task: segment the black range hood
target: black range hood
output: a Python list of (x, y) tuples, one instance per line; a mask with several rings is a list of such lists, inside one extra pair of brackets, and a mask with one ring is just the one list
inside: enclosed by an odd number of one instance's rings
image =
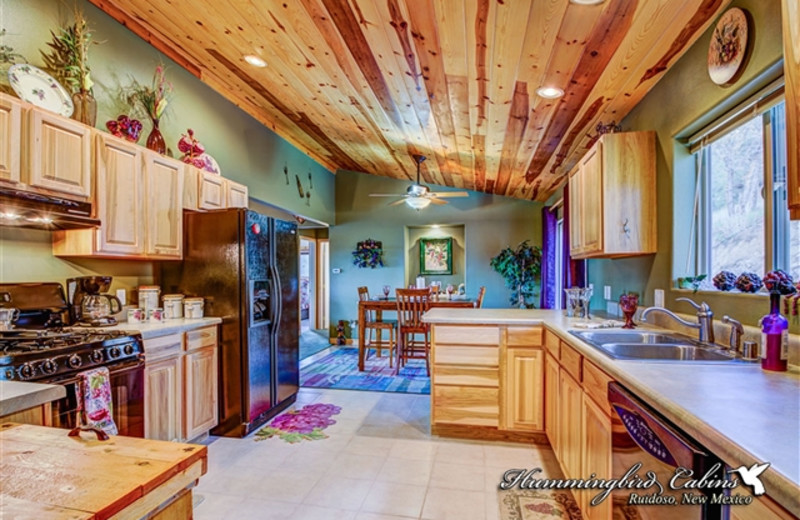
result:
[(88, 202), (73, 200), (57, 196), (22, 190), (0, 185), (0, 225), (5, 226), (33, 228), (50, 230), (75, 229), (98, 227), (102, 222), (92, 217), (92, 204)]

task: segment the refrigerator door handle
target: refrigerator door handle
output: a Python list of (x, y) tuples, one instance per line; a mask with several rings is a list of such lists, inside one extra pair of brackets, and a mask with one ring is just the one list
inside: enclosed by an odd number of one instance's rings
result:
[(282, 284), (281, 286), (278, 270), (273, 265), (271, 268), (273, 272), (273, 279), (276, 286), (276, 297), (274, 300), (276, 304), (274, 307), (276, 309), (276, 313), (275, 326), (272, 328), (277, 340), (283, 309), (282, 298)]

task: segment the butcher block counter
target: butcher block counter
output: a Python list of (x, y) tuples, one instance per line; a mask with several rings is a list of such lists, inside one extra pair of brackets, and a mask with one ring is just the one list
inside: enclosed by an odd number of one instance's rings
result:
[(193, 518), (191, 489), (207, 467), (207, 449), (203, 446), (116, 436), (104, 441), (97, 440), (94, 434), (85, 432), (78, 437), (67, 437), (68, 430), (4, 422), (0, 427), (0, 518), (57, 520), (68, 519), (135, 519), (172, 520)]

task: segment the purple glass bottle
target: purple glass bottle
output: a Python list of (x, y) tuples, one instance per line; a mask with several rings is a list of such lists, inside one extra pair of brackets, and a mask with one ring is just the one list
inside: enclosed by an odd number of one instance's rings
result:
[(770, 314), (763, 317), (761, 321), (762, 327), (762, 342), (761, 355), (762, 369), (773, 371), (787, 371), (788, 344), (788, 321), (780, 313), (779, 308), (781, 295), (776, 291), (770, 292)]

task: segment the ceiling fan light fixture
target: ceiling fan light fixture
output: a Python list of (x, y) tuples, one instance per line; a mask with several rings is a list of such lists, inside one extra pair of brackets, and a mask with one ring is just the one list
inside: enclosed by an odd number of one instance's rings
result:
[(262, 68), (267, 66), (267, 62), (260, 57), (252, 54), (244, 55), (244, 60), (251, 65)]
[(594, 5), (603, 3), (606, 0), (570, 0), (570, 3), (581, 5)]
[(562, 97), (564, 95), (564, 91), (562, 89), (555, 87), (541, 87), (536, 90), (537, 95), (543, 98), (550, 99), (554, 99)]
[(429, 198), (421, 197), (410, 197), (405, 199), (406, 204), (410, 207), (417, 210), (423, 209), (430, 205), (431, 201)]

